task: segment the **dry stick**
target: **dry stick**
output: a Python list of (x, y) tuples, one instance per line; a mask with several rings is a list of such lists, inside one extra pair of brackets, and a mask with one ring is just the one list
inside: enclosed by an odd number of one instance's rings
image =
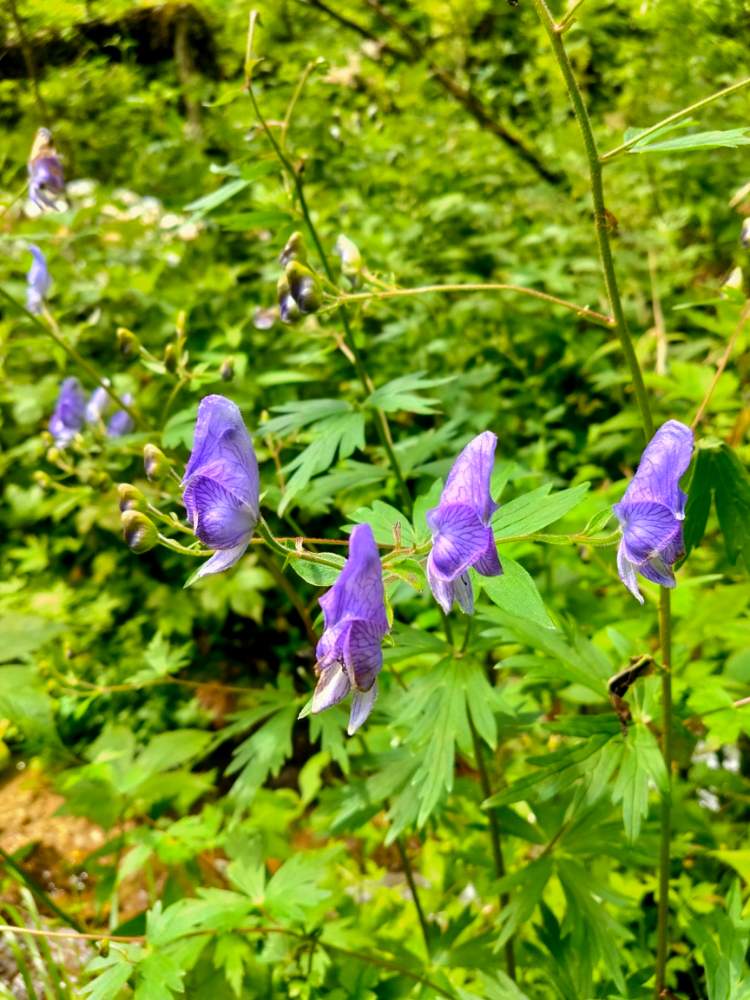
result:
[(470, 283), (466, 284), (442, 284), (422, 286), (411, 288), (397, 288), (374, 292), (342, 293), (337, 300), (344, 302), (354, 302), (414, 296), (430, 293), (463, 293), (489, 291), (502, 291), (529, 296), (566, 309), (595, 323), (609, 328), (613, 327), (615, 321), (612, 317), (538, 290), (508, 283)]
[(750, 84), (750, 76), (727, 87), (680, 110), (665, 118), (624, 142), (619, 146), (600, 156), (599, 162), (604, 164), (644, 140), (666, 126), (673, 124), (719, 99), (735, 92)]
[(726, 348), (718, 364), (712, 380), (691, 424), (691, 429), (695, 430), (702, 419), (709, 404), (718, 383), (727, 365), (739, 335), (750, 317), (750, 301), (747, 301), (744, 307), (739, 320), (728, 340)]
[(496, 118), (476, 94), (464, 86), (449, 73), (434, 63), (430, 58), (423, 43), (404, 25), (392, 16), (378, 0), (366, 0), (367, 4), (385, 21), (397, 31), (412, 49), (416, 56), (424, 60), (436, 80), (475, 120), (481, 127), (495, 136), (511, 149), (546, 182), (556, 186), (568, 186), (569, 183), (565, 175), (549, 168), (542, 161), (540, 155), (517, 129), (509, 123), (500, 121)]

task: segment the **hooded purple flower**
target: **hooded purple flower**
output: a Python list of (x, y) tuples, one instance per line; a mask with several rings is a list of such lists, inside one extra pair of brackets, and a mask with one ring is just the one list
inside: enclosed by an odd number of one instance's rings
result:
[(325, 628), (316, 648), (318, 680), (312, 702), (312, 713), (318, 713), (342, 701), (351, 689), (353, 693), (348, 730), (350, 736), (363, 724), (370, 712), (377, 694), (377, 676), (382, 666), (381, 638), (390, 630), (386, 614), (381, 563), (371, 527), (365, 523), (354, 527), (350, 537), (348, 559), (334, 585), (319, 601), (324, 615)]
[(433, 595), (445, 612), (449, 614), (455, 599), (464, 612), (473, 614), (473, 592), (467, 568), (472, 567), (483, 576), (497, 576), (503, 573), (489, 521), (498, 506), (490, 497), (490, 482), (497, 439), (494, 433), (486, 431), (473, 439), (463, 450), (453, 464), (437, 507), (427, 512), (427, 521), (433, 535), (433, 546), (427, 561), (427, 576)]
[(693, 431), (677, 420), (670, 420), (659, 428), (643, 453), (637, 471), (620, 502), (612, 507), (622, 529), (622, 538), (618, 551), (618, 571), (623, 583), (638, 600), (644, 603), (636, 579), (637, 572), (647, 579), (666, 587), (675, 587), (673, 564), (683, 553), (683, 521), (687, 496), (679, 487), (679, 481), (689, 466), (693, 448)]
[(62, 166), (54, 145), (51, 132), (44, 127), (37, 130), (28, 165), (29, 181), (29, 197), (41, 209), (56, 209), (59, 197), (64, 195), (65, 187)]
[(26, 302), (28, 311), (35, 315), (42, 314), (44, 303), (51, 286), (51, 278), (47, 267), (46, 258), (38, 246), (30, 244), (29, 249), (33, 258), (31, 267), (27, 273), (27, 298)]
[[(120, 409), (112, 415), (107, 425), (107, 437), (119, 437), (127, 434), (132, 431), (134, 426), (133, 421), (130, 415), (126, 410)], [(122, 397), (122, 401), (130, 407), (133, 402), (133, 396), (130, 394), (126, 394)]]
[(183, 480), (183, 501), (197, 537), (216, 552), (198, 571), (194, 578), (223, 571), (236, 563), (247, 548), (259, 515), (259, 470), (251, 439), (237, 405), (221, 395), (209, 395), (201, 400), (196, 421), (193, 447)]
[(106, 388), (99, 386), (94, 391), (90, 397), (86, 407), (86, 422), (92, 424), (97, 424), (103, 419), (104, 415), (110, 404), (110, 397)]
[(86, 400), (78, 380), (74, 377), (69, 377), (62, 383), (56, 406), (48, 426), (57, 447), (65, 447), (83, 427), (85, 419)]

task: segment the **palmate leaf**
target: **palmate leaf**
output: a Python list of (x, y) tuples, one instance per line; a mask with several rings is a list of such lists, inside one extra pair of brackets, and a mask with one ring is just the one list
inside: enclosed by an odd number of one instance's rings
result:
[(620, 762), (620, 768), (612, 792), (612, 801), (616, 804), (622, 801), (623, 821), (627, 837), (631, 841), (637, 840), (640, 832), (642, 820), (647, 816), (649, 807), (649, 789), (651, 782), (655, 783), (662, 795), (668, 794), (669, 788), (667, 774), (662, 756), (653, 733), (644, 725), (638, 724), (629, 728)]
[(696, 458), (689, 487), (684, 529), (685, 547), (688, 554), (699, 544), (705, 532), (712, 496), (715, 500), (717, 514), (729, 561), (735, 563), (741, 560), (750, 571), (750, 475), (731, 448), (725, 442), (710, 438), (699, 442)]
[(359, 412), (344, 412), (327, 417), (312, 424), (309, 429), (315, 436), (305, 450), (286, 466), (285, 472), (293, 472), (291, 478), (287, 481), (279, 508), (279, 514), (282, 515), (292, 501), (307, 485), (314, 476), (329, 469), (338, 454), (341, 459), (349, 457), (355, 449), (363, 448), (365, 431), (364, 415)]
[(369, 405), (387, 412), (400, 411), (422, 414), (434, 413), (440, 406), (439, 400), (421, 395), (427, 390), (447, 383), (453, 380), (453, 376), (438, 378), (427, 378), (423, 372), (415, 372), (392, 380), (374, 391), (367, 400)]

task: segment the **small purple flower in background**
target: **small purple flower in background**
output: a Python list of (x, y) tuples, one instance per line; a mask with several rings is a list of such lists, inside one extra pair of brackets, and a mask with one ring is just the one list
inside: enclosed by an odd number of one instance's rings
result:
[(258, 465), (251, 439), (237, 405), (221, 395), (209, 395), (201, 400), (196, 423), (193, 447), (182, 482), (184, 503), (196, 536), (208, 546), (218, 551), (200, 567), (193, 579), (222, 571), (235, 564), (246, 550), (259, 516), (259, 476)]
[(93, 391), (86, 406), (86, 422), (92, 424), (96, 424), (103, 419), (104, 415), (110, 404), (110, 397), (108, 392), (102, 385)]
[[(127, 434), (132, 431), (134, 426), (133, 421), (130, 415), (127, 411), (121, 409), (115, 412), (111, 417), (107, 425), (107, 437), (119, 437)], [(131, 406), (134, 400), (132, 394), (125, 394), (121, 399), (126, 405)]]
[(366, 524), (355, 526), (350, 537), (348, 559), (334, 585), (320, 600), (324, 616), (325, 628), (316, 648), (318, 680), (312, 702), (312, 713), (318, 713), (340, 702), (353, 689), (353, 694), (348, 730), (350, 736), (363, 724), (370, 712), (377, 694), (377, 676), (382, 666), (381, 642), (389, 627), (386, 615), (381, 563), (371, 527)]
[(39, 128), (34, 139), (28, 164), (29, 182), (29, 197), (40, 209), (57, 209), (59, 198), (64, 197), (65, 185), (61, 162), (55, 148), (51, 132), (46, 128)]
[(427, 522), (432, 532), (433, 546), (427, 561), (427, 576), (433, 595), (445, 613), (449, 613), (455, 600), (467, 614), (473, 613), (473, 593), (468, 571), (470, 566), (483, 576), (497, 576), (503, 573), (489, 521), (498, 506), (490, 497), (490, 483), (497, 438), (492, 432), (486, 431), (474, 438), (463, 450), (453, 464), (437, 507), (427, 512)]
[(62, 383), (56, 406), (48, 426), (57, 446), (65, 447), (82, 428), (85, 422), (86, 400), (78, 380), (74, 377), (69, 377)]
[(638, 588), (636, 573), (651, 581), (666, 587), (675, 587), (673, 564), (684, 554), (683, 523), (687, 496), (679, 487), (679, 482), (690, 464), (693, 448), (693, 431), (677, 420), (669, 420), (658, 429), (644, 451), (637, 470), (621, 501), (612, 508), (622, 528), (622, 538), (618, 551), (618, 570), (621, 579), (630, 592), (643, 604), (644, 600)]
[(39, 315), (43, 312), (44, 302), (52, 284), (45, 257), (40, 248), (30, 243), (29, 248), (33, 258), (31, 267), (27, 273), (27, 296), (26, 303), (28, 311), (35, 315)]

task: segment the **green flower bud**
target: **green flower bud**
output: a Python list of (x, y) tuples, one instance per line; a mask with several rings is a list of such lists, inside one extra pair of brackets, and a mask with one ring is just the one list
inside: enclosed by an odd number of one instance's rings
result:
[(342, 234), (338, 236), (334, 248), (334, 253), (338, 255), (341, 261), (341, 271), (344, 277), (348, 279), (352, 287), (358, 285), (361, 279), (363, 268), (363, 261), (358, 247), (350, 240)]
[(228, 382), (234, 378), (234, 364), (232, 358), (226, 358), (222, 363), (220, 369), (220, 376), (223, 381)]
[(147, 502), (145, 497), (139, 489), (130, 483), (120, 483), (117, 488), (119, 504), (119, 508), (121, 512), (133, 510), (143, 512), (147, 511)]
[(174, 343), (168, 343), (164, 351), (163, 358), (163, 362), (166, 370), (171, 373), (176, 372), (178, 364), (178, 355)]
[(302, 234), (296, 231), (289, 238), (279, 257), (280, 265), (285, 268), (290, 262), (296, 260), (305, 263), (307, 260), (307, 254)]
[(46, 490), (50, 488), (52, 481), (50, 476), (45, 471), (38, 470), (33, 473), (33, 480), (41, 489)]
[(291, 294), (300, 312), (304, 314), (314, 313), (321, 306), (321, 298), (320, 287), (316, 278), (312, 271), (295, 260), (286, 266), (286, 274)]
[(147, 478), (152, 481), (161, 481), (169, 474), (170, 464), (163, 452), (153, 444), (149, 443), (144, 446), (144, 468)]
[(56, 447), (52, 447), (47, 450), (46, 455), (47, 461), (53, 464), (58, 464), (61, 458), (61, 451)]
[(141, 512), (136, 510), (124, 510), (121, 515), (121, 523), (123, 530), (123, 536), (126, 543), (131, 550), (138, 554), (147, 552), (158, 544), (158, 535), (157, 528), (149, 518)]
[(128, 357), (134, 355), (138, 352), (140, 346), (137, 337), (131, 331), (123, 327), (119, 327), (116, 332), (117, 344), (118, 349), (123, 356)]

